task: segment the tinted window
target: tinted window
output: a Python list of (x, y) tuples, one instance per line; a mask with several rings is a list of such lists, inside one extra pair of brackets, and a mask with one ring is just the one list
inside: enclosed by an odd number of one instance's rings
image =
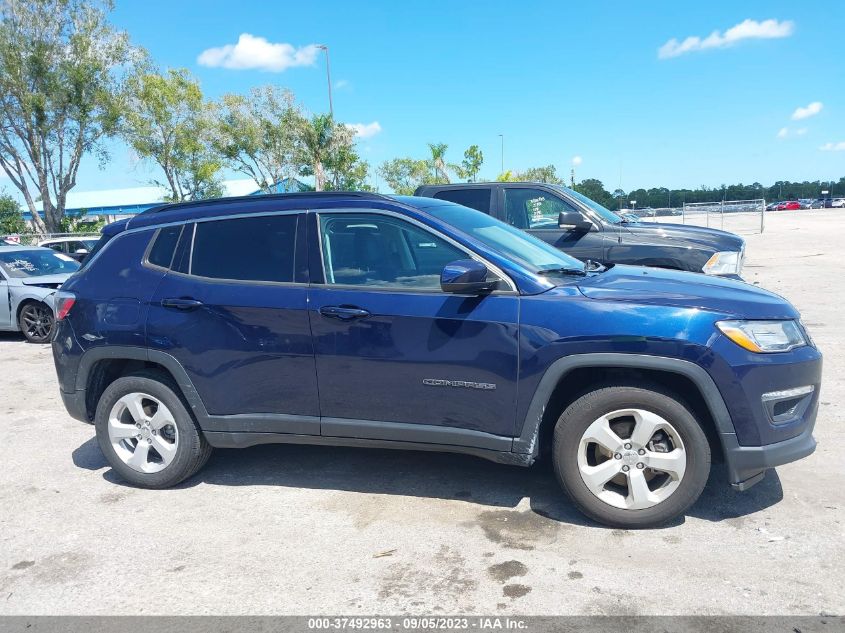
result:
[(505, 188), (505, 203), (506, 219), (508, 223), (518, 228), (525, 229), (558, 228), (558, 217), (560, 212), (576, 211), (574, 208), (555, 195), (539, 189), (521, 188)]
[(148, 256), (148, 262), (152, 264), (166, 268), (170, 268), (174, 251), (183, 226), (174, 226), (172, 227), (166, 227), (159, 230)]
[(440, 289), (440, 274), (444, 266), (450, 262), (469, 257), (466, 253), (433, 234), (398, 218), (371, 214), (339, 214), (335, 215), (320, 215), (323, 254), (327, 283), (332, 284), (421, 289)]
[(297, 215), (275, 215), (196, 223), (190, 271), (194, 275), (214, 278), (252, 281), (293, 282), (295, 242)]
[(459, 189), (442, 191), (435, 194), (435, 198), (445, 200), (471, 208), (488, 213), (490, 209), (491, 189), (487, 188), (468, 188), (466, 189)]

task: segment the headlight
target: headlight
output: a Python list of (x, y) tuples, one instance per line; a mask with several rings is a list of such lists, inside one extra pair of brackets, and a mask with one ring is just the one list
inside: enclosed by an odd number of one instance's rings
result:
[(724, 251), (714, 253), (701, 270), (706, 274), (715, 275), (739, 274), (741, 269), (742, 261), (742, 255), (741, 251)]
[(716, 322), (716, 327), (732, 341), (747, 350), (760, 353), (783, 352), (808, 344), (797, 323), (791, 320), (779, 321), (747, 321), (734, 320)]

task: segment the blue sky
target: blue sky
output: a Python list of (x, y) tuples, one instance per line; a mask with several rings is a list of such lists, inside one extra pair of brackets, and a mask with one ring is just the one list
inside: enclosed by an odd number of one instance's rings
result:
[[(197, 75), (210, 98), (268, 83), (289, 87), (310, 111), (328, 110), (324, 58), (276, 72), (254, 68), (237, 69), (200, 65), (197, 58), (207, 49), (236, 44), (243, 33), (297, 49), (316, 43), (330, 46), (335, 115), (346, 123), (377, 124), (381, 131), (359, 141), (363, 156), (375, 167), (385, 159), (406, 155), (425, 157), (427, 142), (446, 142), (449, 159), (458, 163), (466, 146), (478, 143), (486, 157), (481, 176), (496, 177), (501, 163), (499, 134), (504, 134), (506, 170), (551, 164), (567, 175), (574, 155), (581, 158), (575, 178), (599, 177), (609, 189), (657, 186), (686, 187), (756, 181), (838, 179), (845, 174), (845, 86), (842, 61), (845, 6), (835, 2), (577, 2), (332, 2), (291, 3), (244, 0), (118, 0), (111, 20), (147, 49), (160, 67), (186, 67)], [(115, 144), (107, 169), (99, 170), (93, 157), (83, 165), (77, 190), (135, 186), (154, 175), (151, 168), (134, 165), (126, 148)], [(292, 61), (283, 49), (236, 50), (239, 65)], [(308, 61), (310, 48), (299, 50), (299, 62)], [(226, 51), (208, 54), (221, 64)], [(808, 108), (798, 120), (791, 119), (798, 108)]]

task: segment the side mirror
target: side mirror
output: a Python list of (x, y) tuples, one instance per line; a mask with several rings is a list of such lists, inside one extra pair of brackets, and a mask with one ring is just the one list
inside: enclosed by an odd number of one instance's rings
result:
[(581, 232), (589, 232), (594, 225), (589, 221), (585, 220), (581, 214), (577, 212), (560, 212), (558, 222), (558, 226), (562, 229), (573, 230)]
[(80, 248), (73, 252), (76, 254), (85, 255), (83, 254), (88, 254), (88, 250), (84, 248)]
[(485, 265), (475, 260), (467, 259), (454, 261), (444, 266), (440, 277), (441, 289), (448, 293), (471, 294), (481, 294), (492, 291), (496, 287), (497, 280), (488, 280), (488, 270)]

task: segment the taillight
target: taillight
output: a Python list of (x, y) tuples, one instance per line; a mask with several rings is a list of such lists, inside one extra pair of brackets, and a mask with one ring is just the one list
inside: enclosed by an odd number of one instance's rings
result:
[(58, 291), (55, 296), (55, 316), (56, 320), (61, 320), (65, 318), (75, 303), (76, 299), (74, 293)]

